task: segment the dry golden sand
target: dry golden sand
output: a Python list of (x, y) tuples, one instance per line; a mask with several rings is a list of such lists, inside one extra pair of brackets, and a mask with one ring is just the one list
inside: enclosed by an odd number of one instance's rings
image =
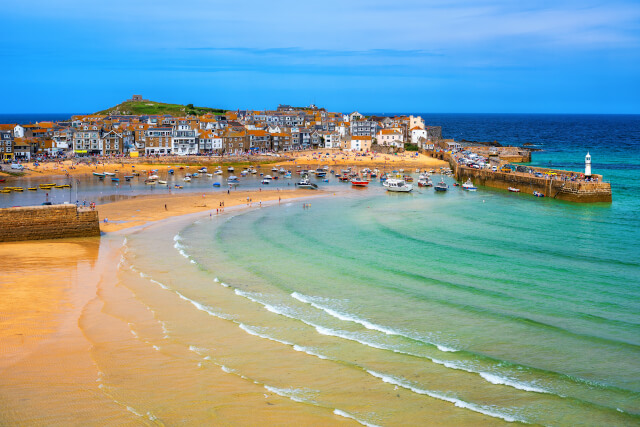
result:
[[(103, 205), (97, 207), (99, 213), (101, 232), (112, 232), (176, 216), (200, 212), (208, 212), (213, 215), (222, 214), (220, 202), (224, 203), (225, 208), (240, 205), (259, 207), (261, 202), (274, 201), (280, 199), (284, 200), (299, 197), (308, 196), (319, 193), (307, 190), (300, 189), (277, 191), (273, 190), (257, 191), (241, 191), (231, 190), (229, 194), (225, 192), (215, 193), (190, 193), (162, 195), (144, 195)], [(251, 198), (251, 202), (247, 204), (247, 198)], [(104, 223), (105, 217), (109, 221)]]

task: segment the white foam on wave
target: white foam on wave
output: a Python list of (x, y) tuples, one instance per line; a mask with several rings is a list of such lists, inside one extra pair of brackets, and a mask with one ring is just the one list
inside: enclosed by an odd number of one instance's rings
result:
[(220, 318), (226, 320), (231, 320), (230, 316), (220, 313), (215, 312), (212, 308), (202, 304), (187, 297), (177, 291), (174, 291), (180, 298), (192, 304), (196, 308), (201, 311), (205, 312), (210, 315), (214, 317)]
[(289, 342), (272, 337), (268, 335), (263, 334), (256, 330), (256, 328), (247, 325), (239, 322), (238, 326), (243, 330), (251, 335), (257, 336), (261, 338), (269, 340), (290, 346), (293, 346), (294, 344)]
[(180, 235), (178, 234), (180, 233), (176, 234), (173, 238), (174, 241), (177, 242), (181, 239)]
[(170, 288), (162, 283), (153, 279), (150, 279), (150, 281), (158, 285), (162, 288), (166, 290), (170, 290)]
[(189, 345), (189, 350), (201, 356), (205, 353), (209, 351), (208, 349), (199, 347), (193, 345)]
[(234, 291), (235, 294), (243, 297), (261, 305), (267, 310), (275, 314), (281, 315), (290, 318), (296, 318), (288, 314), (286, 310), (281, 307), (277, 307), (261, 300), (255, 297), (256, 294), (240, 290), (236, 288)]
[(378, 427), (377, 425), (370, 423), (367, 422), (357, 418), (354, 416), (344, 411), (338, 409), (334, 409), (333, 413), (336, 415), (346, 418), (351, 419), (357, 422), (362, 425), (366, 426), (367, 427)]
[(235, 374), (236, 372), (236, 371), (232, 369), (225, 366), (226, 365), (221, 365), (221, 370), (225, 372), (226, 373)]
[(295, 292), (294, 292), (290, 295), (295, 299), (306, 304), (308, 304), (319, 310), (323, 311), (333, 317), (343, 321), (352, 322), (360, 325), (370, 330), (374, 330), (389, 335), (399, 336), (423, 342), (427, 344), (434, 345), (441, 351), (448, 352), (456, 352), (458, 350), (425, 340), (423, 338), (414, 336), (391, 328), (379, 325), (351, 314), (343, 313), (331, 308), (318, 303), (311, 297)]
[(290, 399), (291, 400), (301, 403), (310, 403), (310, 402), (300, 397), (299, 396), (299, 390), (295, 389), (282, 389), (270, 386), (265, 384), (264, 388), (271, 392)]
[(159, 347), (155, 345), (151, 346), (157, 351), (160, 351), (160, 347)]
[(190, 260), (190, 263), (195, 264), (197, 264), (196, 261), (192, 260)]
[(304, 347), (296, 344), (292, 346), (294, 350), (299, 352), (303, 352), (310, 355), (324, 360), (330, 359), (326, 356), (320, 354), (306, 347)]
[(219, 280), (216, 276), (213, 280), (213, 282), (218, 283), (219, 281)]
[(501, 419), (508, 422), (517, 422), (528, 423), (527, 421), (505, 413), (497, 411), (491, 407), (471, 403), (437, 392), (418, 388), (407, 382), (394, 377), (382, 374), (371, 370), (367, 370), (368, 373), (373, 376), (382, 380), (383, 382), (395, 385), (411, 391), (417, 394), (426, 395), (433, 398), (449, 402), (453, 404), (457, 407), (468, 409), (475, 412), (481, 413), (488, 416)]
[(533, 386), (507, 378), (503, 377), (497, 375), (484, 372), (480, 372), (479, 375), (484, 379), (492, 384), (509, 386), (518, 389), (531, 392), (544, 393), (550, 393), (550, 391), (537, 387)]

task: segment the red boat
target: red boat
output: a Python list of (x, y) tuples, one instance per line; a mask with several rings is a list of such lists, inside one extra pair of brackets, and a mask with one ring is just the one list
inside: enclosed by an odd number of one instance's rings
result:
[(355, 178), (351, 180), (351, 184), (354, 186), (362, 187), (366, 187), (369, 183), (369, 181)]

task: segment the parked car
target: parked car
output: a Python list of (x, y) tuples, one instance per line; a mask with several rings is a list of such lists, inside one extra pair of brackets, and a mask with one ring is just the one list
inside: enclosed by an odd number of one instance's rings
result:
[(23, 165), (19, 164), (14, 164), (16, 163), (12, 164), (11, 165), (11, 169), (22, 170), (24, 169)]

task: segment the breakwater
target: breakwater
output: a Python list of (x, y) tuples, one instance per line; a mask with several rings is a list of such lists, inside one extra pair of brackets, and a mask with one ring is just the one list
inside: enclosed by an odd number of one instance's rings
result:
[(91, 237), (100, 235), (98, 212), (87, 208), (78, 208), (74, 205), (52, 205), (46, 206), (17, 207), (0, 209), (0, 242), (53, 239), (72, 237)]
[(554, 172), (559, 175), (546, 175), (540, 178), (528, 173), (512, 172), (495, 172), (485, 169), (477, 169), (457, 164), (453, 156), (445, 152), (434, 153), (434, 156), (449, 162), (455, 177), (459, 181), (470, 179), (477, 185), (507, 190), (510, 187), (517, 188), (524, 193), (531, 194), (535, 191), (542, 193), (543, 196), (565, 201), (581, 203), (612, 202), (611, 184), (603, 181), (602, 175), (592, 175), (598, 182), (589, 182), (581, 180), (575, 181), (565, 180), (556, 178), (561, 174), (567, 174), (572, 173), (567, 171), (553, 170), (541, 168), (530, 168), (541, 173)]

